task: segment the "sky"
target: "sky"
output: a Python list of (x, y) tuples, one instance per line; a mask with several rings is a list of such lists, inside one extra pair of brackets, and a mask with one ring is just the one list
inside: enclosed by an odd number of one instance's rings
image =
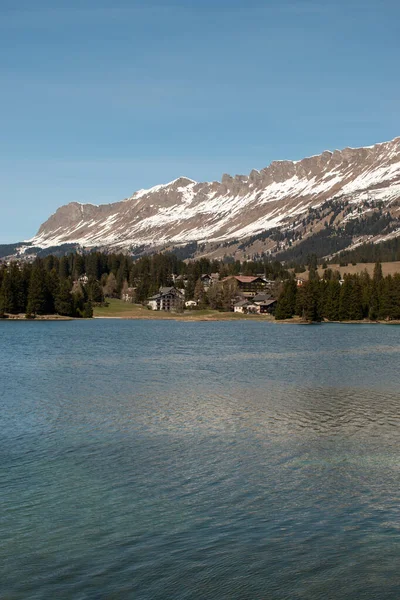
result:
[(395, 0), (59, 0), (0, 0), (0, 244), (28, 240), (58, 207), (72, 201), (100, 204), (117, 201), (132, 195), (135, 191), (185, 176), (198, 181), (220, 180), (223, 173), (244, 174), (280, 159), (296, 160), (330, 149), (370, 145), (400, 136), (400, 38), (399, 34), (400, 2)]

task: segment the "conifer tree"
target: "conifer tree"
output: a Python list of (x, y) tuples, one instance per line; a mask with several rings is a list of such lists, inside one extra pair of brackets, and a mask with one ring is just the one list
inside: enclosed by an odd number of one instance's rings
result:
[(51, 310), (51, 300), (47, 284), (47, 279), (42, 260), (40, 259), (36, 259), (33, 265), (30, 280), (28, 292), (27, 311), (28, 314), (36, 315), (49, 314)]
[(3, 278), (1, 291), (2, 309), (4, 313), (9, 313), (14, 314), (18, 313), (17, 303), (16, 302), (16, 296), (14, 288), (14, 283), (12, 279), (10, 269), (7, 269), (4, 274)]
[[(91, 302), (93, 302), (100, 303), (104, 301), (103, 289), (98, 281), (94, 279), (90, 280), (89, 281), (87, 287), (88, 297)], [(124, 283), (126, 283), (126, 287), (128, 287), (127, 282)]]
[(306, 320), (313, 322), (320, 322), (322, 317), (321, 312), (322, 294), (321, 296), (322, 287), (319, 281), (315, 279), (307, 282), (304, 285), (304, 298), (303, 315)]
[(282, 292), (278, 300), (276, 309), (275, 314), (275, 319), (287, 319), (292, 318), (295, 312), (296, 307), (297, 287), (296, 282), (292, 277), (289, 280), (285, 282)]
[(382, 281), (383, 277), (382, 266), (380, 261), (377, 261), (375, 264), (374, 268), (373, 277), (373, 281), (378, 284)]
[(333, 279), (328, 281), (326, 285), (324, 299), (323, 316), (327, 319), (331, 321), (335, 321), (339, 320), (340, 289), (340, 285), (338, 280)]
[(69, 316), (73, 316), (74, 312), (73, 300), (71, 292), (71, 288), (69, 280), (65, 279), (60, 282), (58, 292), (55, 298), (55, 311), (60, 315)]
[(373, 276), (370, 288), (369, 306), (368, 315), (371, 320), (376, 320), (381, 314), (382, 291), (383, 285), (383, 276), (381, 263), (377, 261), (374, 268)]
[(68, 278), (70, 274), (69, 261), (68, 257), (63, 255), (60, 259), (59, 264), (59, 276), (61, 280)]

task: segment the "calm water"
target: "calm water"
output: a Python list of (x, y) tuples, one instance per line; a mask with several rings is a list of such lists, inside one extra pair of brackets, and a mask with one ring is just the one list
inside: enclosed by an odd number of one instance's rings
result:
[(254, 322), (186, 323), (154, 321), (93, 321), (61, 323), (0, 322), (0, 599), (99, 599), (182, 600), (186, 599), (273, 600), (400, 599), (400, 327), (365, 325), (292, 326)]

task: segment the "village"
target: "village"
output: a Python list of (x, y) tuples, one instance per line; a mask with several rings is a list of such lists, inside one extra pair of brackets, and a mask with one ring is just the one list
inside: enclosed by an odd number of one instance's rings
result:
[[(276, 282), (262, 276), (233, 275), (220, 279), (219, 273), (202, 274), (196, 285), (193, 299), (185, 299), (187, 280), (182, 276), (173, 276), (173, 286), (161, 286), (158, 292), (147, 299), (147, 307), (154, 311), (179, 312), (185, 310), (194, 310), (204, 307), (207, 296), (211, 291), (217, 294), (219, 289), (221, 295), (225, 289), (230, 300), (225, 303), (226, 309), (236, 313), (249, 314), (273, 314), (277, 303), (276, 292)], [(126, 302), (135, 302), (135, 288), (129, 288), (122, 293), (122, 299)]]

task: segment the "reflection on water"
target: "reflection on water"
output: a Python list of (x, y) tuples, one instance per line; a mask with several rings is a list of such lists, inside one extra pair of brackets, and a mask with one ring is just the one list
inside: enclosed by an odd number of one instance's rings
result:
[(238, 599), (394, 599), (400, 598), (399, 551), (400, 497), (399, 449), (400, 329), (376, 326), (338, 326), (302, 327), (247, 322), (211, 323), (91, 321), (64, 323), (0, 323), (0, 497), (2, 509), (0, 545), (0, 597), (10, 599), (41, 598)]

